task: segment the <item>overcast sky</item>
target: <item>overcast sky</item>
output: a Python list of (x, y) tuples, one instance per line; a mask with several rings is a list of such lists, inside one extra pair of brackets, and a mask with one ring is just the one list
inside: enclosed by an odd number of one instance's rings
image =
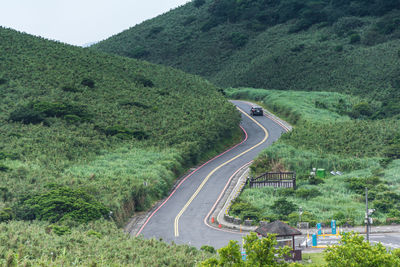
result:
[(38, 35), (49, 39), (56, 40), (75, 45), (81, 45), (102, 40), (122, 31), (143, 21), (154, 17), (186, 3), (191, 0), (1, 0), (0, 15), (0, 25), (6, 27), (11, 28), (31, 34)]

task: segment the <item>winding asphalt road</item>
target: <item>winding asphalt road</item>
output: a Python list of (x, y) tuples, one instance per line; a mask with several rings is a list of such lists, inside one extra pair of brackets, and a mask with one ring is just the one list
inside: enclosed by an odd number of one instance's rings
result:
[(199, 248), (203, 245), (210, 245), (216, 248), (226, 246), (230, 240), (236, 240), (241, 242), (242, 236), (240, 233), (231, 232), (227, 230), (214, 229), (204, 223), (204, 220), (214, 205), (229, 179), (239, 168), (253, 160), (261, 151), (270, 145), (280, 137), (285, 131), (282, 127), (272, 120), (264, 116), (251, 117), (247, 115), (250, 109), (250, 104), (240, 101), (232, 101), (242, 112), (242, 119), (241, 126), (247, 134), (247, 139), (243, 142), (232, 149), (217, 157), (207, 163), (186, 176), (169, 198), (163, 204), (148, 220), (138, 233), (142, 235), (146, 238), (150, 238), (154, 237), (158, 239), (162, 238), (165, 242), (174, 242), (178, 244), (188, 244)]

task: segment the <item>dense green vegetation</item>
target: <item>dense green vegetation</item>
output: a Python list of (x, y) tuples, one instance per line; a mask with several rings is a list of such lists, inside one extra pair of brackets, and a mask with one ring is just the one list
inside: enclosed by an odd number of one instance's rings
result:
[(328, 248), (325, 253), (325, 259), (328, 267), (345, 266), (365, 267), (372, 266), (400, 266), (400, 249), (389, 251), (380, 243), (373, 245), (369, 242), (364, 241), (364, 237), (353, 233), (348, 233), (342, 237), (341, 243)]
[(259, 238), (256, 233), (252, 232), (252, 233), (244, 237), (243, 248), (246, 252), (246, 260), (243, 260), (240, 246), (237, 241), (231, 240), (227, 246), (218, 250), (219, 258), (211, 258), (201, 263), (201, 266), (239, 266), (237, 267), (246, 266), (290, 266), (284, 259), (290, 255), (291, 248), (286, 246), (284, 247), (277, 247), (278, 242), (277, 241), (275, 235), (269, 235), (264, 238)]
[(113, 222), (99, 220), (95, 222), (74, 227), (67, 226), (62, 229), (46, 222), (31, 223), (27, 222), (20, 222), (0, 223), (0, 266), (193, 266), (197, 263), (213, 255), (188, 246), (179, 246), (152, 239), (148, 240), (141, 238), (131, 238), (117, 228)]
[[(107, 265), (114, 262), (118, 265), (133, 264), (152, 265), (169, 264), (192, 266), (199, 253), (190, 248), (171, 246), (158, 242), (135, 239), (130, 240), (108, 223), (99, 231), (97, 221), (93, 227), (94, 234), (85, 241), (86, 232), (91, 231), (91, 223), (100, 219), (111, 220), (118, 225), (123, 224), (134, 212), (147, 209), (167, 194), (177, 177), (190, 167), (241, 138), (238, 125), (240, 117), (233, 105), (228, 102), (217, 88), (201, 78), (169, 68), (49, 41), (0, 27), (0, 219), (2, 235), (0, 245), (0, 266), (7, 261), (29, 262), (33, 265), (46, 264), (89, 265), (91, 261)], [(143, 251), (131, 257), (129, 253), (125, 256), (103, 252), (121, 238), (121, 251), (143, 243)], [(170, 249), (176, 250), (178, 254), (163, 258), (159, 255)], [(64, 236), (52, 241), (54, 234)], [(17, 221), (33, 221), (30, 225)], [(99, 235), (108, 237), (96, 241)]]
[[(260, 154), (251, 167), (254, 176), (267, 171), (296, 171), (298, 190), (265, 188), (259, 189), (246, 189), (232, 206), (231, 213), (244, 219), (248, 218), (269, 220), (282, 219), (294, 224), (299, 220), (298, 208), (302, 207), (304, 211), (303, 220), (314, 224), (319, 221), (328, 224), (332, 218), (338, 220), (339, 224), (348, 223), (352, 225), (363, 223), (365, 186), (369, 188), (371, 205), (377, 209), (375, 224), (400, 222), (400, 192), (398, 186), (399, 178), (399, 152), (398, 148), (400, 124), (398, 118), (380, 119), (373, 116), (373, 111), (368, 115), (354, 116), (356, 110), (365, 100), (338, 93), (285, 91), (242, 88), (244, 89), (227, 89), (226, 93), (229, 97), (255, 100), (296, 124), (293, 131), (283, 135), (280, 140)], [(345, 174), (341, 176), (330, 176), (324, 179), (309, 176), (312, 168), (323, 168), (328, 171), (340, 171)], [(376, 114), (382, 107), (381, 102), (371, 102), (368, 106), (373, 106)]]
[(322, 253), (317, 253), (303, 254), (303, 262), (297, 262), (289, 263), (283, 260), (284, 256), (289, 256), (291, 248), (287, 247), (276, 248), (277, 241), (274, 235), (269, 235), (261, 240), (254, 232), (244, 238), (245, 242), (244, 247), (247, 255), (246, 260), (242, 259), (240, 248), (236, 241), (232, 241), (225, 247), (218, 250), (219, 258), (211, 258), (201, 263), (201, 266), (289, 266), (293, 267), (306, 266), (310, 265), (305, 258), (311, 259), (311, 266), (327, 266), (331, 267), (336, 266), (353, 266), (358, 267), (371, 266), (400, 266), (400, 249), (389, 250), (379, 243), (375, 244), (365, 241), (363, 236), (353, 232), (343, 234), (339, 244), (331, 246)]
[(218, 85), (236, 87), (245, 86), (270, 89), (312, 91), (327, 91), (342, 92), (363, 97), (367, 95), (374, 99), (383, 100), (385, 105), (399, 114), (400, 70), (399, 58), (400, 44), (400, 2), (383, 0), (366, 1), (362, 0), (345, 1), (281, 0), (271, 1), (259, 0), (255, 1), (210, 0), (206, 1), (194, 1), (158, 17), (145, 22), (97, 44), (93, 48), (120, 55), (143, 59), (179, 68), (187, 72), (202, 75)]

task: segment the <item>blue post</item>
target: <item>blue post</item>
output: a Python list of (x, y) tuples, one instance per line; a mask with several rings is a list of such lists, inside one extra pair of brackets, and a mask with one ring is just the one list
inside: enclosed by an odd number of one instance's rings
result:
[(321, 223), (317, 223), (318, 236), (319, 235), (323, 234), (321, 232)]
[(312, 236), (312, 244), (313, 246), (317, 246), (317, 236), (318, 235), (314, 234)]
[(331, 223), (332, 234), (335, 235), (336, 235), (336, 221), (334, 220), (332, 220)]

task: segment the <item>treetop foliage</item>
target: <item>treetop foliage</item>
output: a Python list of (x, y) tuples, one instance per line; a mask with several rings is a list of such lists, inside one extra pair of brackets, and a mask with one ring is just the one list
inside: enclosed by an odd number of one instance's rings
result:
[(380, 243), (373, 245), (369, 242), (365, 242), (364, 237), (356, 233), (346, 233), (342, 238), (339, 245), (334, 245), (326, 249), (325, 254), (325, 258), (328, 267), (351, 266), (357, 267), (382, 266), (388, 267), (395, 266), (400, 266), (400, 259), (398, 251), (389, 251)]

